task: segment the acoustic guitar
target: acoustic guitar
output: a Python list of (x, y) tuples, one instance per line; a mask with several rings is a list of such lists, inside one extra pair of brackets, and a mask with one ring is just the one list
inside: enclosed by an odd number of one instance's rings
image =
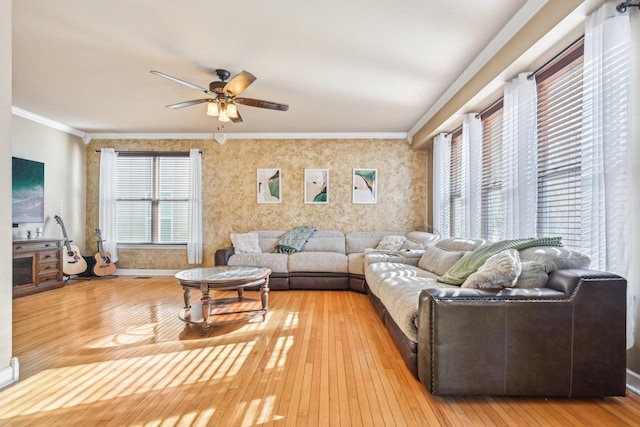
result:
[(64, 238), (64, 243), (65, 249), (63, 252), (63, 258), (62, 269), (64, 274), (69, 276), (83, 273), (87, 268), (87, 264), (84, 258), (80, 254), (79, 249), (77, 245), (72, 245), (70, 240), (68, 238), (64, 223), (61, 217), (56, 214), (54, 217), (56, 221), (61, 227)]
[(105, 251), (103, 245), (103, 241), (101, 237), (101, 229), (94, 229), (97, 238), (98, 252), (94, 257), (96, 261), (94, 268), (94, 274), (97, 276), (102, 276), (113, 275), (117, 268), (115, 264), (111, 260), (111, 254)]

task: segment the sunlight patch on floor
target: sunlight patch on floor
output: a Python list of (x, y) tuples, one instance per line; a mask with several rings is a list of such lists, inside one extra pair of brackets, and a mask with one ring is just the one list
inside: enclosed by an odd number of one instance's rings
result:
[(126, 358), (82, 365), (77, 365), (45, 370), (12, 386), (0, 393), (0, 406), (4, 409), (0, 420), (7, 420), (13, 417), (34, 414), (82, 405), (156, 392), (175, 387), (214, 380), (232, 381), (241, 370), (253, 352), (256, 342), (251, 341), (190, 350), (164, 353), (148, 356)]
[(88, 348), (96, 349), (117, 347), (123, 345), (131, 345), (155, 339), (156, 333), (157, 323), (149, 323), (129, 328), (124, 332), (105, 336), (87, 345)]

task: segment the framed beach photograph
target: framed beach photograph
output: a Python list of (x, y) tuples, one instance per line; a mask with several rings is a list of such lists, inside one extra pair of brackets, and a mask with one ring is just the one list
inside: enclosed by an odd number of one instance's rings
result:
[(280, 167), (276, 169), (257, 169), (257, 204), (274, 203), (281, 203), (281, 172)]
[(12, 223), (45, 223), (44, 206), (44, 163), (15, 157), (12, 157)]
[(352, 202), (355, 204), (377, 204), (377, 169), (354, 168), (353, 173)]
[(307, 204), (325, 204), (329, 202), (329, 169), (305, 169), (304, 180), (304, 202)]

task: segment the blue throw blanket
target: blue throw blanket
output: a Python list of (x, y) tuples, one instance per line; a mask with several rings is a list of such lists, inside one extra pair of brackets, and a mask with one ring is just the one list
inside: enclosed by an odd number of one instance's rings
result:
[(316, 230), (316, 227), (297, 227), (281, 236), (278, 243), (275, 248), (275, 253), (285, 253), (289, 254), (301, 251), (303, 247)]

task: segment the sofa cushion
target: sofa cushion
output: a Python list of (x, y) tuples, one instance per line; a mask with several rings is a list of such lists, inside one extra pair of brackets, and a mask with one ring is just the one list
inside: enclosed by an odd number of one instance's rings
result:
[(431, 272), (439, 276), (441, 276), (467, 253), (466, 251), (450, 251), (442, 249), (436, 246), (434, 246), (426, 249), (424, 253), (421, 257), (418, 263), (418, 266), (423, 269)]
[(383, 237), (377, 245), (375, 249), (383, 251), (398, 251), (406, 240), (406, 236), (396, 235), (389, 235)]
[(513, 287), (520, 288), (525, 288), (529, 289), (534, 288), (541, 288), (545, 287), (548, 280), (548, 274), (543, 264), (533, 261), (521, 261), (521, 273)]
[(417, 266), (420, 255), (425, 251), (417, 251), (405, 252), (401, 251), (396, 254), (383, 252), (357, 253), (351, 253), (347, 255), (348, 259), (348, 269), (350, 274), (364, 275), (366, 266), (372, 263), (387, 262), (408, 264), (409, 265)]
[(380, 285), (387, 279), (401, 277), (415, 277), (435, 280), (438, 276), (428, 271), (415, 266), (396, 262), (379, 262), (367, 265), (365, 268), (365, 276), (368, 287), (372, 294), (378, 296)]
[(424, 249), (429, 246), (433, 246), (439, 240), (438, 236), (427, 232), (421, 231), (412, 231), (406, 234), (406, 241), (402, 244), (401, 250), (420, 250)]
[(262, 251), (259, 245), (259, 241), (258, 234), (254, 232), (250, 232), (241, 234), (237, 233), (233, 233), (230, 235), (232, 243), (234, 248), (234, 252), (238, 254), (261, 253)]
[(348, 272), (351, 274), (364, 275), (364, 270), (365, 254), (361, 253), (352, 253), (347, 255), (348, 259)]
[(333, 252), (310, 252), (305, 251), (296, 253), (289, 254), (288, 265), (288, 269), (290, 273), (297, 272), (316, 272), (339, 273), (348, 273), (348, 259), (345, 254)]
[(498, 253), (488, 258), (486, 262), (475, 272), (468, 277), (462, 285), (462, 287), (470, 288), (493, 289), (500, 289), (506, 287), (513, 287), (522, 270), (521, 264), (518, 251), (514, 249), (510, 249)]
[(434, 288), (453, 287), (453, 286), (440, 283), (433, 278), (417, 277), (405, 275), (394, 275), (387, 278), (380, 284), (377, 296), (383, 304), (387, 312), (404, 334), (412, 341), (417, 342), (417, 325), (419, 298), (421, 291), (425, 289)]
[(228, 265), (245, 265), (259, 267), (267, 267), (271, 269), (273, 273), (288, 273), (288, 254), (266, 253), (259, 253), (261, 254), (252, 253), (248, 254), (235, 254), (230, 257), (228, 261)]
[(353, 232), (347, 233), (345, 237), (346, 241), (346, 254), (355, 253), (363, 253), (368, 248), (375, 248), (383, 237), (387, 235), (404, 235), (404, 232), (394, 231), (368, 231), (364, 232)]
[(334, 230), (317, 230), (309, 239), (305, 245), (302, 252), (333, 252), (341, 254), (345, 254), (345, 236), (342, 232)]
[(453, 237), (440, 240), (435, 243), (435, 246), (441, 249), (452, 251), (472, 251), (482, 246), (486, 245), (489, 241), (482, 239), (477, 239)]
[(520, 251), (520, 257), (522, 261), (533, 261), (541, 264), (547, 273), (561, 269), (585, 269), (589, 268), (590, 262), (590, 258), (586, 255), (576, 251), (563, 247), (555, 247), (541, 246), (524, 249)]
[(545, 237), (543, 238), (534, 238), (507, 240), (494, 243), (477, 249), (467, 256), (457, 262), (442, 276), (438, 280), (441, 282), (454, 285), (461, 285), (471, 273), (475, 272), (490, 256), (507, 249), (514, 249), (519, 250), (536, 246), (562, 246), (561, 237)]

